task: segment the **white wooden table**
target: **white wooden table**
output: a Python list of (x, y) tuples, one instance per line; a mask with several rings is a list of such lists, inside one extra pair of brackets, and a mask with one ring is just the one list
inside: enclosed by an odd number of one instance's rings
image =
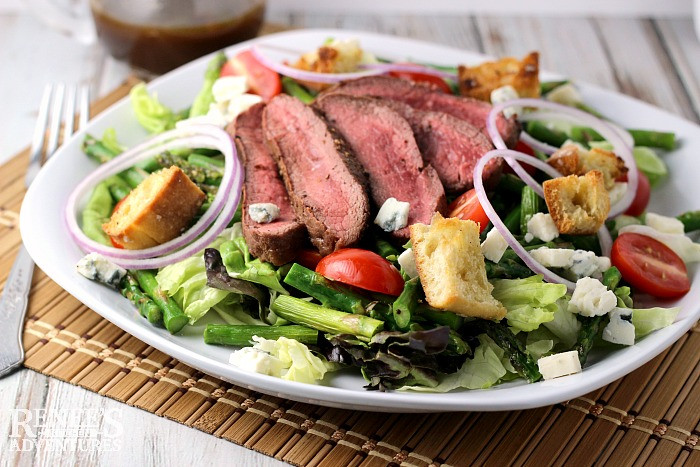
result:
[[(661, 20), (470, 16), (466, 14), (435, 15), (425, 14), (353, 14), (340, 16), (334, 13), (289, 13), (277, 7), (268, 17), (269, 21), (292, 27), (335, 27), (367, 30), (429, 40), (495, 55), (523, 55), (530, 50), (540, 50), (543, 69), (557, 71), (580, 80), (619, 90), (697, 122), (700, 118), (700, 48), (690, 19)], [(278, 465), (277, 461), (195, 430), (28, 370), (22, 370), (0, 381), (0, 462), (4, 465), (190, 465), (203, 462), (209, 465)], [(99, 45), (81, 45), (42, 26), (28, 12), (0, 13), (0, 161), (5, 160), (29, 143), (43, 84), (53, 81), (89, 83), (95, 95), (102, 95), (121, 82), (128, 72), (126, 67), (110, 59)], [(111, 452), (89, 451), (64, 453), (33, 449), (23, 452), (10, 452), (11, 416), (23, 410), (46, 409), (47, 413), (66, 407), (111, 411), (124, 429), (118, 438), (122, 449)], [(53, 427), (50, 423), (36, 435), (39, 439)]]

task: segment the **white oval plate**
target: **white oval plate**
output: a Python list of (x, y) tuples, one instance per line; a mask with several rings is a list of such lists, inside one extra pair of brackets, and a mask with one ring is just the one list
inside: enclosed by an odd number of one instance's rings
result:
[[(206, 373), (260, 392), (309, 403), (358, 410), (405, 412), (430, 411), (488, 411), (525, 409), (561, 402), (588, 393), (625, 375), (660, 353), (685, 333), (700, 316), (700, 275), (692, 267), (693, 283), (692, 291), (677, 303), (684, 308), (675, 323), (642, 339), (634, 346), (611, 351), (594, 353), (583, 373), (549, 381), (532, 384), (513, 382), (485, 390), (460, 391), (444, 394), (402, 392), (398, 391), (384, 393), (363, 390), (364, 381), (357, 371), (345, 371), (331, 375), (322, 385), (301, 384), (239, 370), (227, 363), (231, 348), (204, 345), (202, 334), (205, 322), (187, 328), (182, 335), (173, 336), (163, 329), (152, 326), (139, 316), (130, 303), (116, 292), (82, 277), (75, 272), (75, 263), (84, 255), (70, 239), (62, 218), (64, 205), (70, 192), (95, 166), (79, 149), (85, 132), (100, 135), (107, 128), (114, 127), (121, 142), (131, 147), (147, 136), (134, 119), (127, 99), (123, 99), (101, 114), (63, 146), (41, 171), (25, 197), (21, 212), (20, 226), (25, 245), (39, 267), (69, 293), (119, 327), (150, 345)], [(582, 83), (581, 88), (587, 103), (624, 126), (675, 131), (681, 139), (681, 148), (664, 157), (672, 175), (662, 188), (655, 190), (650, 210), (671, 215), (700, 207), (700, 170), (694, 162), (700, 152), (700, 127), (638, 100)], [(229, 48), (228, 55), (257, 41), (300, 52), (314, 49), (327, 38), (359, 38), (363, 47), (381, 57), (397, 60), (409, 59), (441, 64), (478, 63), (487, 57), (454, 48), (408, 39), (356, 31), (336, 30), (301, 30), (267, 36)], [(156, 93), (163, 103), (176, 110), (189, 106), (201, 84), (208, 57), (204, 57), (151, 82), (148, 90)]]

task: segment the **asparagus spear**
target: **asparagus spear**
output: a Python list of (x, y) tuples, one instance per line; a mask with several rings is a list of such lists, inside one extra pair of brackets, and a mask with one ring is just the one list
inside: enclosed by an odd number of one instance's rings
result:
[(541, 377), (537, 364), (526, 352), (522, 344), (505, 324), (487, 320), (483, 320), (481, 324), (485, 329), (487, 335), (493, 339), (505, 352), (518, 374), (532, 382), (538, 381)]
[(189, 112), (189, 118), (206, 114), (214, 100), (212, 89), (215, 81), (220, 77), (221, 69), (228, 59), (223, 52), (219, 52), (209, 62), (205, 71), (203, 83), (201, 88), (194, 100)]
[(700, 230), (700, 210), (696, 211), (690, 211), (682, 214), (677, 217), (683, 224), (685, 232), (690, 232)]
[(529, 277), (533, 275), (532, 271), (528, 267), (524, 266), (515, 260), (510, 258), (503, 258), (497, 263), (493, 263), (489, 261), (486, 262), (486, 272), (489, 279), (497, 278), (516, 279)]
[(348, 312), (362, 315), (367, 314), (365, 307), (370, 302), (349, 288), (337, 283), (331, 281), (309, 269), (294, 263), (284, 279), (285, 283), (319, 300), (325, 306)]
[(562, 132), (548, 128), (544, 123), (537, 121), (529, 121), (526, 126), (526, 130), (533, 138), (556, 147), (560, 147), (567, 139), (567, 135)]
[[(101, 141), (91, 135), (87, 134), (84, 139), (82, 145), (82, 149), (86, 155), (101, 164), (106, 162), (117, 156), (118, 154), (108, 147)], [(136, 167), (132, 167), (120, 173), (119, 176), (125, 180), (132, 188), (136, 187), (148, 174), (142, 168)]]
[(258, 336), (267, 339), (275, 340), (281, 337), (293, 339), (305, 344), (316, 344), (318, 336), (318, 331), (307, 327), (298, 325), (276, 326), (252, 325), (234, 325), (208, 324), (204, 332), (204, 339), (205, 343), (210, 344), (240, 346), (248, 346), (252, 344), (252, 336)]
[(223, 169), (210, 165), (205, 166), (192, 164), (188, 159), (179, 156), (171, 152), (166, 151), (158, 155), (156, 159), (161, 166), (166, 167), (177, 166), (196, 184), (202, 188), (206, 185), (219, 185), (223, 174)]
[(520, 223), (520, 230), (522, 234), (528, 233), (527, 224), (534, 214), (540, 212), (540, 199), (536, 192), (528, 186), (524, 186), (522, 189), (521, 196)]
[(121, 294), (138, 307), (140, 314), (153, 324), (158, 324), (162, 323), (163, 314), (161, 310), (141, 289), (136, 279), (131, 273), (127, 273), (120, 286)]
[(190, 164), (222, 173), (225, 166), (225, 162), (223, 160), (214, 158), (204, 154), (200, 152), (192, 152), (187, 158), (187, 160)]
[(563, 80), (561, 81), (545, 81), (540, 83), (540, 91), (541, 95), (545, 95), (550, 92), (556, 88), (564, 85), (570, 82), (569, 80)]
[(119, 201), (125, 197), (129, 194), (131, 190), (131, 186), (122, 178), (117, 175), (106, 178), (104, 182), (105, 182), (114, 201)]
[(521, 210), (521, 205), (518, 205), (509, 212), (506, 216), (503, 221), (507, 229), (516, 236), (520, 232)]
[(301, 85), (293, 79), (288, 77), (282, 77), (282, 85), (285, 92), (290, 95), (297, 98), (306, 104), (310, 104), (314, 101), (315, 97), (311, 94)]
[(132, 273), (145, 293), (155, 302), (162, 311), (164, 324), (167, 330), (172, 334), (179, 332), (188, 323), (188, 318), (176, 302), (163, 291), (158, 284), (152, 271), (146, 270), (133, 270)]
[(514, 193), (521, 194), (523, 187), (527, 185), (518, 177), (512, 174), (505, 174), (500, 179), (497, 191), (505, 190)]
[(664, 132), (648, 130), (629, 129), (628, 131), (632, 136), (634, 140), (635, 146), (644, 146), (660, 148), (668, 150), (672, 150), (675, 149), (676, 145), (675, 133), (671, 132)]
[(281, 295), (275, 299), (270, 308), (278, 316), (294, 323), (304, 325), (325, 332), (336, 334), (351, 334), (359, 337), (370, 338), (375, 334), (383, 329), (384, 322), (370, 317), (338, 311), (289, 296)]
[(418, 304), (420, 285), (419, 278), (417, 277), (406, 281), (402, 292), (392, 305), (392, 311), (396, 324), (400, 330), (407, 331)]
[(399, 252), (392, 244), (385, 240), (378, 238), (376, 240), (376, 250), (380, 256), (384, 257), (385, 259), (389, 257), (398, 257)]
[[(578, 351), (581, 367), (585, 364), (588, 355), (593, 345), (594, 341), (604, 317), (604, 316), (584, 317), (579, 316), (578, 318), (581, 323), (581, 327), (579, 331), (577, 341), (574, 348)], [(622, 277), (619, 270), (614, 266), (605, 271), (602, 282), (604, 285), (614, 292)]]
[(459, 330), (464, 322), (464, 318), (452, 312), (439, 310), (431, 307), (425, 304), (419, 304), (416, 309), (416, 315), (426, 319), (426, 320), (439, 325), (445, 325), (449, 327), (453, 330)]

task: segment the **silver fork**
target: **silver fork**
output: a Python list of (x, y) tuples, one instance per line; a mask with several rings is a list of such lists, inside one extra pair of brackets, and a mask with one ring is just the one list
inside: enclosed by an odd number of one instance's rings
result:
[[(57, 149), (59, 141), (61, 123), (63, 119), (63, 141), (67, 141), (74, 131), (74, 121), (77, 107), (79, 114), (79, 129), (87, 123), (89, 116), (89, 88), (85, 85), (80, 86), (59, 84), (50, 84), (45, 87), (33, 136), (30, 154), (30, 162), (25, 179), (25, 186), (29, 187), (42, 166), (42, 154), (47, 161)], [(24, 317), (27, 309), (28, 299), (34, 268), (34, 262), (22, 244), (0, 298), (0, 378), (10, 373), (21, 365), (24, 360), (24, 352), (22, 344), (22, 336)], [(47, 132), (49, 141), (44, 142)]]

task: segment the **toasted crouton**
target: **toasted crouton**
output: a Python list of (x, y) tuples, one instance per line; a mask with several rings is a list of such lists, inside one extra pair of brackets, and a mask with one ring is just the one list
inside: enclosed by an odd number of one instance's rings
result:
[(539, 53), (532, 52), (520, 60), (510, 56), (493, 62), (487, 62), (471, 67), (461, 65), (458, 69), (459, 90), (461, 95), (472, 97), (484, 101), (490, 101), (491, 91), (503, 86), (510, 85), (515, 89), (520, 97), (539, 97), (540, 93), (539, 74)]
[(598, 170), (603, 174), (606, 190), (612, 189), (616, 179), (628, 171), (624, 161), (612, 152), (597, 148), (586, 151), (572, 144), (565, 146), (553, 153), (547, 162), (564, 175), (583, 175), (592, 170)]
[(605, 188), (603, 174), (599, 171), (593, 170), (582, 176), (573, 175), (551, 179), (544, 182), (543, 187), (546, 202), (550, 214), (560, 233), (578, 235), (593, 234), (599, 229), (607, 217), (610, 209), (610, 201), (608, 192)]
[[(323, 73), (344, 73), (357, 71), (358, 66), (362, 63), (375, 61), (374, 57), (361, 49), (358, 40), (333, 40), (317, 49), (301, 56), (297, 62), (291, 66), (302, 70)], [(303, 82), (307, 87), (317, 90), (322, 90), (330, 85), (327, 84), (307, 82)]]
[(455, 218), (444, 219), (439, 213), (434, 213), (430, 226), (418, 223), (410, 226), (411, 239), (417, 268), (426, 297), (427, 302), (433, 307), (453, 312), (461, 315), (489, 319), (503, 319), (507, 310), (490, 294), (494, 287), (487, 281), (484, 258), (480, 248), (479, 229), (478, 225), (472, 221)]
[(109, 221), (102, 226), (104, 232), (125, 249), (144, 249), (164, 243), (178, 236), (188, 225), (199, 209), (206, 197), (204, 193), (194, 184), (180, 168), (174, 166), (151, 174), (134, 189), (116, 208)]

